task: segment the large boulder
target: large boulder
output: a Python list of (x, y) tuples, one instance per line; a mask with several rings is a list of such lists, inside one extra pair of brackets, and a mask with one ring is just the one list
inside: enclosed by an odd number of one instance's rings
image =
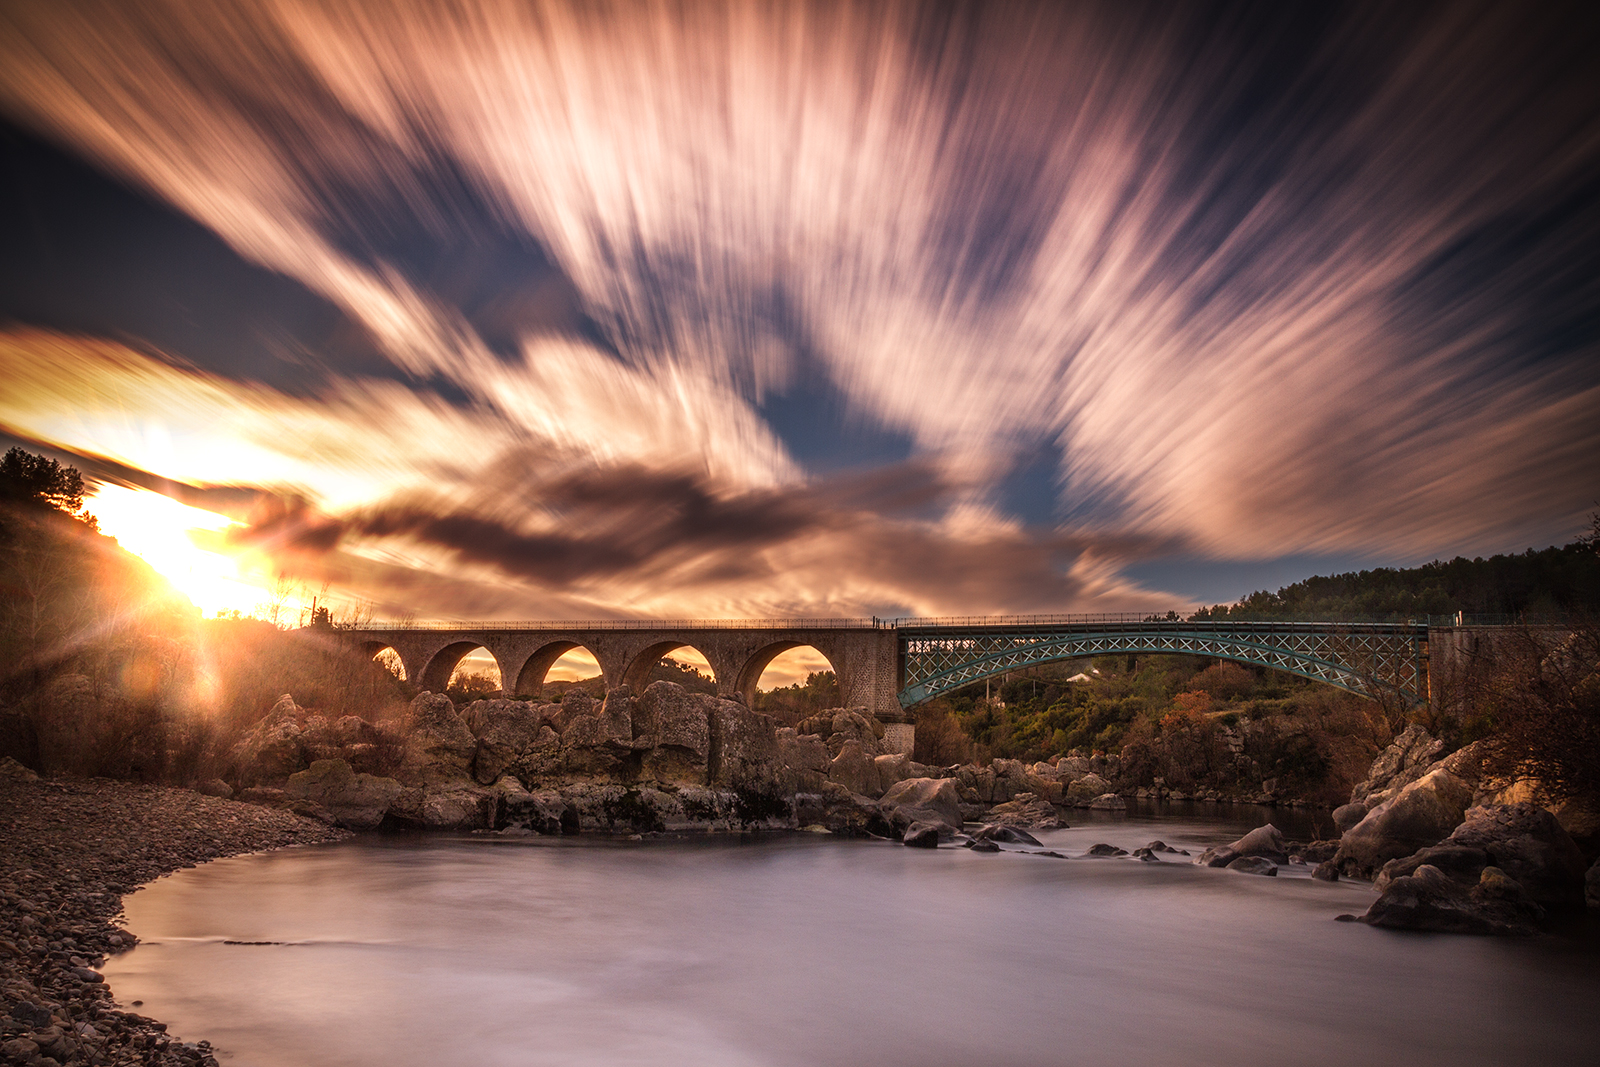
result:
[(856, 741), (871, 758), (883, 754), (879, 744), (885, 733), (885, 727), (862, 706), (820, 712), (803, 720), (798, 724), (797, 731), (803, 735), (815, 735), (822, 738), (830, 753), (836, 756), (847, 742)]
[(533, 748), (545, 726), (545, 717), (540, 706), (527, 701), (505, 700), (486, 700), (473, 702), (462, 717), (477, 739), (472, 772), (477, 781), (486, 785), (496, 782), (527, 752)]
[(478, 742), (449, 699), (445, 695), (423, 692), (411, 704), (412, 725), (405, 758), (399, 776), (405, 782), (420, 785), (467, 779)]
[(302, 742), (305, 730), (302, 721), (308, 714), (295, 704), (291, 694), (282, 694), (264, 718), (234, 747), (232, 754), (241, 780), (247, 783), (281, 781), (307, 766)]
[(1476, 885), (1465, 887), (1438, 868), (1424, 863), (1409, 875), (1394, 878), (1361, 920), (1382, 928), (1457, 933), (1515, 935), (1533, 934), (1544, 911), (1524, 893), (1520, 885), (1494, 866), (1483, 869)]
[(1405, 786), (1397, 794), (1373, 808), (1359, 823), (1343, 834), (1335, 861), (1344, 875), (1370, 879), (1388, 860), (1408, 856), (1420, 849), (1439, 843), (1461, 823), (1474, 792), (1474, 785), (1441, 766)]
[(481, 787), (469, 781), (455, 781), (402, 789), (388, 811), (396, 820), (414, 826), (430, 829), (464, 831), (495, 828), (498, 821), (501, 797), (497, 791)]
[(1267, 860), (1275, 865), (1287, 862), (1287, 840), (1281, 831), (1271, 823), (1252, 830), (1230, 844), (1206, 849), (1195, 862), (1199, 865), (1224, 868), (1240, 858), (1258, 858)]
[(853, 793), (870, 797), (880, 796), (884, 792), (875, 758), (866, 751), (859, 740), (849, 739), (842, 744), (829, 766), (828, 773), (829, 780), (844, 787)]
[(1446, 843), (1422, 849), (1408, 857), (1391, 860), (1385, 863), (1374, 880), (1373, 887), (1381, 893), (1396, 878), (1410, 876), (1423, 865), (1433, 866), (1468, 889), (1477, 883), (1484, 868), (1491, 865), (1488, 854), (1482, 849), (1454, 845)]
[(355, 773), (346, 761), (340, 759), (316, 760), (307, 770), (295, 773), (288, 778), (284, 791), (290, 796), (319, 805), (332, 814), (337, 824), (353, 830), (376, 829), (404, 787), (395, 779)]
[(711, 739), (709, 697), (689, 693), (676, 683), (662, 680), (651, 683), (631, 706), (631, 722), (634, 748), (644, 750), (640, 772), (643, 779), (669, 783), (677, 782), (704, 785), (707, 780)]
[(742, 704), (729, 699), (715, 699), (711, 705), (707, 784), (713, 788), (727, 788), (747, 793), (776, 795), (781, 787), (776, 724), (772, 717), (753, 711)]
[(1491, 864), (1519, 883), (1531, 899), (1548, 908), (1582, 908), (1584, 901), (1585, 862), (1580, 851), (1552, 813), (1531, 803), (1474, 807), (1444, 843), (1485, 852)]
[(848, 837), (892, 837), (896, 832), (876, 801), (852, 792), (838, 783), (826, 780), (816, 792), (796, 794), (794, 808), (794, 821), (799, 826), (820, 826), (837, 835)]
[(946, 828), (950, 837), (961, 830), (963, 822), (958, 792), (955, 782), (949, 779), (918, 778), (905, 780), (891, 786), (883, 795), (879, 806), (886, 819), (901, 832), (914, 823), (922, 822), (940, 825)]
[(805, 792), (816, 793), (827, 779), (831, 760), (823, 739), (816, 735), (800, 735), (792, 728), (780, 728), (776, 732), (780, 770), (783, 782), (783, 791), (787, 793)]
[(1278, 865), (1271, 860), (1262, 856), (1241, 856), (1234, 859), (1225, 865), (1225, 869), (1242, 873), (1274, 877), (1278, 875)]

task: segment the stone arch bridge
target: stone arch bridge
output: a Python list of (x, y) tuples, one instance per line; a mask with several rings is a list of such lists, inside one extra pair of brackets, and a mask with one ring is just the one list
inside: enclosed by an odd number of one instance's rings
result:
[(371, 656), (391, 648), (420, 689), (443, 691), (460, 660), (480, 646), (495, 659), (508, 695), (539, 696), (549, 668), (566, 652), (581, 647), (594, 655), (608, 689), (622, 683), (640, 689), (661, 657), (686, 646), (699, 652), (710, 663), (719, 695), (752, 694), (764, 670), (781, 652), (804, 645), (816, 649), (833, 666), (844, 706), (865, 706), (891, 727), (890, 743), (910, 748), (914, 707), (960, 687), (1037, 664), (1105, 654), (1181, 653), (1233, 660), (1283, 671), (1372, 697), (1414, 704), (1429, 700), (1430, 644), (1437, 674), (1439, 657), (1455, 656), (1468, 633), (1461, 627), (1430, 627), (1427, 621), (1394, 623), (1176, 621), (1117, 615), (1008, 618), (720, 620), (415, 624), (344, 631)]

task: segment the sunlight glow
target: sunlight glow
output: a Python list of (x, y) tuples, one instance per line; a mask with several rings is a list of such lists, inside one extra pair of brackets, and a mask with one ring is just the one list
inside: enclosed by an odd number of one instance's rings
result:
[(810, 674), (816, 672), (831, 672), (833, 668), (829, 661), (817, 650), (810, 646), (800, 646), (781, 653), (769, 663), (757, 683), (757, 691), (765, 691), (795, 685), (803, 685)]
[(152, 491), (102, 484), (85, 502), (86, 509), (98, 518), (101, 531), (115, 538), (124, 549), (139, 556), (207, 614), (214, 615), (232, 610), (247, 612), (257, 609), (270, 592), (241, 574), (236, 558), (197, 547), (191, 534), (198, 531), (215, 533), (240, 524), (224, 516), (183, 504)]

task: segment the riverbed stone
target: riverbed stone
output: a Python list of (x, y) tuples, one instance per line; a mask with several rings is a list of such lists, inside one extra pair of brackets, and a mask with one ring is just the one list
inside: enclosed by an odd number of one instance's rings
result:
[(1031, 793), (1019, 793), (1010, 801), (996, 805), (986, 814), (985, 821), (1034, 829), (1058, 829), (1066, 826), (1055, 806), (1043, 798)]
[(1119, 857), (1128, 855), (1128, 851), (1107, 843), (1097, 843), (1088, 849), (1085, 855), (1092, 857)]
[(905, 829), (902, 840), (903, 844), (908, 847), (931, 848), (937, 848), (943, 827), (939, 824), (927, 822), (914, 822)]
[(982, 826), (971, 835), (974, 841), (1024, 845), (1042, 848), (1042, 843), (1025, 830), (1017, 826), (1001, 823), (991, 823)]
[(1247, 857), (1265, 858), (1275, 864), (1287, 862), (1287, 840), (1279, 829), (1270, 823), (1250, 831), (1230, 844), (1206, 849), (1195, 862), (1200, 865), (1212, 867), (1226, 867), (1237, 859)]
[(1278, 875), (1278, 865), (1264, 856), (1254, 855), (1238, 857), (1227, 864), (1225, 869), (1241, 873), (1274, 877)]
[(1122, 811), (1126, 809), (1126, 801), (1119, 795), (1109, 792), (1096, 797), (1088, 806), (1092, 810)]

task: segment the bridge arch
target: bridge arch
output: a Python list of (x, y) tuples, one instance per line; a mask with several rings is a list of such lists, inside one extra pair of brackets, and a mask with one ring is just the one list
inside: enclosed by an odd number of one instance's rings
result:
[(508, 691), (518, 696), (538, 697), (542, 695), (544, 685), (550, 669), (565, 655), (575, 650), (582, 650), (595, 659), (606, 686), (610, 688), (611, 681), (594, 650), (578, 641), (564, 638), (551, 641), (535, 649), (526, 659), (517, 673), (513, 686), (508, 687)]
[(379, 662), (386, 669), (397, 675), (401, 681), (408, 680), (409, 674), (404, 657), (393, 645), (382, 641), (368, 640), (360, 643), (361, 653), (369, 659)]
[(841, 674), (829, 653), (809, 642), (785, 639), (768, 644), (752, 652), (739, 668), (734, 689), (749, 698), (753, 698), (761, 678), (769, 665), (784, 653), (799, 648), (810, 648), (825, 660), (837, 680)]
[(420, 673), (419, 688), (439, 694), (447, 689), (452, 676), (462, 660), (477, 649), (484, 649), (493, 660), (501, 678), (501, 685), (504, 686), (507, 674), (498, 657), (480, 641), (468, 639), (450, 643), (434, 653)]
[(683, 640), (665, 640), (648, 645), (636, 653), (624, 671), (622, 681), (635, 693), (639, 692), (649, 684), (650, 675), (660, 661), (673, 652), (683, 648), (691, 649), (705, 661), (720, 692), (720, 674), (711, 658), (695, 645)]
[(1426, 700), (1426, 658), (1420, 642), (1413, 635), (1329, 629), (1321, 633), (1261, 631), (1257, 633), (1151, 628), (1108, 632), (1069, 632), (1022, 634), (932, 633), (910, 637), (906, 645), (903, 688), (897, 696), (902, 707), (908, 709), (972, 683), (1032, 665), (1109, 654), (1191, 654), (1260, 666), (1335, 686), (1368, 698), (1398, 698), (1409, 704)]

